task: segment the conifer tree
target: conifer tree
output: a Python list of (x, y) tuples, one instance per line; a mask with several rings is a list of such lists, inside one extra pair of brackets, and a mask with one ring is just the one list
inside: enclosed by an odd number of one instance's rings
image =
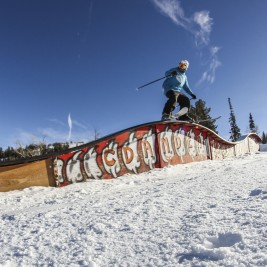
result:
[(267, 137), (264, 131), (262, 134), (262, 138), (261, 138), (262, 140), (262, 144), (266, 144), (267, 142)]
[(4, 155), (4, 151), (2, 147), (0, 147), (0, 163), (2, 158), (3, 160)]
[[(197, 100), (194, 107), (193, 105), (190, 110), (190, 115), (195, 121), (207, 119), (212, 119), (212, 118), (209, 114), (211, 110), (211, 108), (206, 107), (206, 102), (201, 99)], [(198, 123), (208, 128), (217, 133), (217, 127), (218, 127), (215, 123), (215, 121), (209, 120), (211, 121), (202, 122)]]
[(252, 114), (250, 112), (249, 117), (249, 128), (251, 133), (258, 133), (258, 128), (255, 124)]
[(228, 100), (230, 111), (230, 116), (229, 120), (230, 126), (230, 133), (229, 131), (230, 135), (231, 133), (230, 140), (234, 142), (241, 136), (240, 132), (240, 128), (237, 125), (235, 116), (231, 102), (230, 98), (228, 98)]

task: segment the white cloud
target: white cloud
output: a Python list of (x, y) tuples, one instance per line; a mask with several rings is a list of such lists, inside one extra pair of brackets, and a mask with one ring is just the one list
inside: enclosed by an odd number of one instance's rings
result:
[(76, 142), (81, 141), (88, 142), (94, 139), (94, 135), (93, 131), (88, 130), (77, 131), (73, 131), (71, 135), (71, 140), (69, 139), (68, 138), (69, 135), (67, 129), (66, 131), (62, 131), (50, 128), (41, 128), (43, 129), (38, 129), (38, 133), (39, 131), (40, 135), (45, 136), (46, 143), (63, 142), (67, 142), (65, 141), (71, 142), (69, 141)]
[(87, 127), (82, 123), (75, 120), (72, 121), (73, 125), (77, 126), (83, 129), (87, 129)]
[(20, 129), (17, 129), (17, 130), (19, 133), (13, 137), (13, 141), (12, 141), (15, 145), (15, 147), (23, 147), (27, 145), (32, 144), (40, 143), (41, 140), (37, 136), (32, 133), (27, 132)]
[(210, 47), (210, 35), (212, 31), (213, 20), (210, 16), (209, 11), (198, 11), (194, 13), (192, 17), (186, 17), (185, 13), (183, 9), (179, 0), (151, 0), (155, 5), (159, 11), (172, 20), (177, 26), (182, 27), (193, 35), (195, 39), (195, 43), (197, 48), (203, 50), (208, 48), (209, 54), (209, 58), (208, 69), (203, 73), (201, 78), (198, 83), (199, 84), (205, 81), (212, 83), (215, 81), (215, 75), (216, 69), (222, 64), (218, 59), (217, 54), (220, 49), (218, 46)]
[(218, 59), (217, 54), (220, 49), (219, 47), (211, 47), (210, 51), (211, 53), (211, 60), (210, 58), (208, 69), (203, 73), (201, 78), (200, 79), (197, 84), (199, 85), (200, 84), (206, 81), (212, 84), (215, 80), (216, 74), (216, 69), (222, 64)]
[(52, 122), (61, 126), (66, 126), (64, 125), (66, 124), (61, 121), (57, 119), (53, 118), (54, 119), (48, 119), (48, 121)]
[(181, 6), (180, 1), (176, 0), (152, 0), (152, 1), (161, 13), (168, 17), (178, 26), (180, 26), (194, 35), (197, 45), (202, 43), (206, 45), (209, 43), (209, 37), (212, 29), (213, 19), (209, 15), (209, 11), (203, 11), (195, 12), (192, 17), (186, 17), (183, 9)]
[(218, 53), (221, 48), (216, 46), (210, 48), (211, 54), (213, 56), (214, 56)]
[(197, 41), (206, 45), (208, 45), (212, 28), (212, 21), (213, 19), (209, 16), (209, 12), (207, 11), (203, 11), (199, 12), (196, 12), (193, 17), (194, 22), (201, 28), (195, 32), (195, 37)]
[(187, 29), (189, 26), (189, 20), (185, 17), (184, 12), (180, 5), (180, 3), (179, 1), (171, 0), (152, 0), (154, 3), (159, 9), (161, 13), (162, 13), (171, 19), (174, 23)]
[(62, 131), (51, 128), (39, 128), (38, 131), (42, 136), (44, 136), (46, 141), (50, 143), (59, 142), (66, 142), (67, 140), (68, 135), (67, 131)]
[[(94, 139), (94, 129), (90, 130), (88, 126), (84, 123), (81, 123), (72, 119), (70, 113), (65, 123), (55, 118), (51, 119), (48, 119), (48, 121), (52, 122), (53, 127), (38, 128), (32, 132), (25, 131), (24, 129), (17, 129), (15, 134), (10, 138), (10, 142), (17, 146), (17, 145), (24, 146), (31, 144), (38, 144), (42, 142), (49, 144), (57, 142), (80, 142), (78, 141), (88, 142)], [(78, 126), (73, 130), (72, 132), (73, 126)]]

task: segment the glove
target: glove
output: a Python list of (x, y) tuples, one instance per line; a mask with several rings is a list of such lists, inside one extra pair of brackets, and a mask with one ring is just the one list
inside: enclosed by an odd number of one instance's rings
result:
[(193, 94), (191, 95), (194, 100), (197, 98), (195, 94)]
[(177, 75), (177, 71), (173, 71), (172, 73), (171, 71), (171, 76), (176, 76)]

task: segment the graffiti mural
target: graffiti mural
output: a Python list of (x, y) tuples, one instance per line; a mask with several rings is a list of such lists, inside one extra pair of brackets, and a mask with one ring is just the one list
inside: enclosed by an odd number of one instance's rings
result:
[(54, 165), (57, 169), (56, 174), (56, 179), (58, 186), (62, 186), (76, 182), (81, 182), (90, 179), (116, 178), (127, 173), (138, 173), (150, 170), (157, 167), (157, 157), (155, 149), (155, 144), (156, 136), (154, 132), (154, 127), (144, 127), (133, 131), (127, 132), (117, 135), (110, 139), (103, 140), (91, 147), (85, 147), (80, 150), (59, 156), (54, 159)]
[(133, 128), (113, 135), (88, 144), (71, 152), (58, 156), (53, 159), (54, 163), (54, 171), (57, 185), (62, 186), (91, 179), (107, 179), (119, 177), (127, 173), (133, 173), (138, 174), (156, 168), (161, 168), (167, 166), (211, 159), (222, 159), (235, 156), (259, 149), (259, 141), (258, 137), (245, 138), (242, 142), (232, 143), (222, 139), (217, 134), (202, 126), (183, 122), (161, 122)]
[(200, 131), (200, 129), (196, 127), (190, 127), (189, 125), (179, 124), (170, 124), (166, 126), (162, 125), (158, 125), (158, 130), (159, 134), (158, 137), (159, 147), (161, 159), (161, 166), (175, 165), (181, 163), (187, 163), (195, 161), (199, 161), (208, 159), (207, 139), (207, 135), (205, 131)]

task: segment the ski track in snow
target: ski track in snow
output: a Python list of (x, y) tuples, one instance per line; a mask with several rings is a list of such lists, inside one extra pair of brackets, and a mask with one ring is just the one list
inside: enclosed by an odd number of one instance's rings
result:
[(95, 267), (118, 266), (256, 266), (267, 266), (267, 153), (262, 152), (251, 155), (218, 161), (206, 161), (174, 166), (138, 175), (129, 175), (109, 180), (91, 180), (85, 183), (75, 184), (62, 188), (35, 187), (0, 194), (0, 266), (68, 266), (72, 267), (81, 266)]

